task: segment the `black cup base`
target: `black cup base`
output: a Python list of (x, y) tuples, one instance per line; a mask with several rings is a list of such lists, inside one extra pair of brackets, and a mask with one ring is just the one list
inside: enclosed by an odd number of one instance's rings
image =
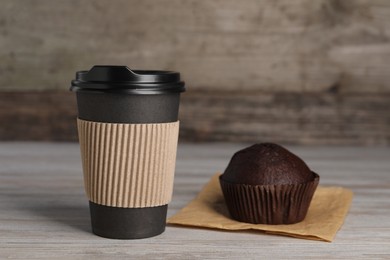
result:
[(152, 237), (160, 234), (164, 232), (166, 224), (167, 208), (168, 205), (154, 207), (138, 208), (123, 208), (106, 206), (97, 204), (90, 201), (89, 204), (91, 216), (92, 230), (94, 234), (102, 237), (116, 239), (138, 239)]

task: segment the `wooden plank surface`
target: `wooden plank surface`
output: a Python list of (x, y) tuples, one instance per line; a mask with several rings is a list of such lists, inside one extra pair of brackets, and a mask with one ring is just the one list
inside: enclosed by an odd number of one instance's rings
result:
[[(390, 259), (390, 253), (390, 147), (363, 147), (289, 146), (290, 150), (302, 157), (312, 169), (321, 175), (321, 185), (337, 185), (352, 189), (354, 193), (352, 206), (343, 226), (332, 243), (313, 241), (253, 232), (229, 232), (168, 226), (164, 234), (153, 238), (138, 240), (113, 240), (101, 238), (91, 234), (87, 199), (84, 193), (79, 148), (77, 143), (51, 143), (1, 142), (0, 150), (0, 259), (129, 259), (318, 259)], [(179, 145), (173, 200), (170, 204), (168, 215), (172, 215), (194, 198), (203, 186), (215, 172), (224, 170), (232, 154), (246, 145), (242, 144), (214, 143), (203, 144), (183, 144)]]
[[(367, 94), (309, 93), (303, 94), (293, 93), (229, 92), (207, 91), (195, 91), (189, 87), (188, 92), (183, 93), (180, 108), (180, 118), (181, 124), (180, 139), (184, 141), (231, 141), (252, 142), (269, 141), (292, 144), (358, 145), (390, 145), (390, 94)], [(22, 91), (18, 92), (0, 92), (0, 140), (42, 140), (73, 141), (77, 140), (76, 123), (77, 110), (75, 94), (68, 91)]]
[(242, 141), (246, 142), (271, 141), (291, 144), (382, 145), (390, 144), (390, 44), (390, 2), (386, 0), (246, 0), (242, 1), (226, 0), (199, 1), (195, 0), (96, 0), (92, 1), (1, 0), (0, 17), (0, 127), (0, 140), (36, 140), (75, 141), (77, 137), (74, 118), (76, 114), (75, 99), (67, 90), (76, 71), (89, 69), (96, 64), (124, 64), (136, 69), (176, 70), (181, 72), (188, 88), (181, 102), (181, 141)]
[(9, 90), (20, 89), (66, 89), (76, 70), (85, 70), (96, 64), (123, 64), (140, 69), (165, 69), (181, 71), (188, 84), (198, 89), (282, 91), (305, 92), (309, 91), (322, 92), (337, 86), (340, 91), (348, 93), (389, 93), (390, 71), (388, 64), (390, 57), (390, 2), (386, 0), (246, 0), (242, 1), (228, 0), (211, 0), (207, 1), (187, 0), (125, 0), (63, 1), (41, 0), (1, 0), (0, 17), (0, 88)]

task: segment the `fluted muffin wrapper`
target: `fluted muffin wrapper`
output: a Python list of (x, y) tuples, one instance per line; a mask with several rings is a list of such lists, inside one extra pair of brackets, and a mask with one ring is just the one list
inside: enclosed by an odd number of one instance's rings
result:
[(220, 185), (230, 214), (233, 219), (243, 222), (258, 224), (293, 224), (301, 221), (305, 218), (313, 196), (319, 182), (319, 175), (313, 172), (314, 178), (311, 182), (299, 184), (273, 185), (258, 185), (234, 184), (223, 180), (223, 175), (220, 176)]

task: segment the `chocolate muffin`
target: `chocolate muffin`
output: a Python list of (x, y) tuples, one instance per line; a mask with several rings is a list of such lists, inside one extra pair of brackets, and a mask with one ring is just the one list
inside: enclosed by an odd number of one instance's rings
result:
[(319, 182), (319, 177), (317, 173), (312, 172), (303, 160), (286, 149), (279, 145), (271, 143), (256, 144), (235, 153), (225, 171), (220, 177), (220, 183), (228, 209), (232, 218), (242, 222), (258, 224), (292, 224), (302, 221), (306, 216), (311, 200)]

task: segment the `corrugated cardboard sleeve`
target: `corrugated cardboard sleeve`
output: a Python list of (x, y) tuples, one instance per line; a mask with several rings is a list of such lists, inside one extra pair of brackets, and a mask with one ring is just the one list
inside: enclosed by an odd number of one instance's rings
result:
[(79, 119), (77, 121), (84, 176), (85, 188), (89, 200), (95, 203), (108, 206), (131, 208), (151, 207), (164, 205), (170, 202), (172, 195), (178, 136), (179, 122), (148, 124), (125, 124), (93, 122)]

